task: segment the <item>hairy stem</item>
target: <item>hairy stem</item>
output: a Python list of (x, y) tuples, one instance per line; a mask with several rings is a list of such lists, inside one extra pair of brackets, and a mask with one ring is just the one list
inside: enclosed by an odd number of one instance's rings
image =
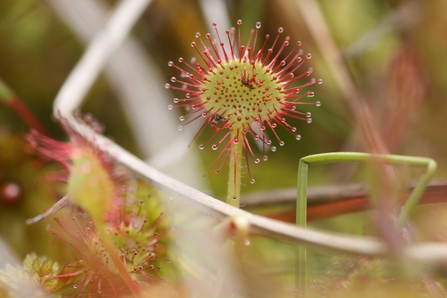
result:
[(231, 147), (230, 152), (229, 173), (228, 186), (227, 197), (226, 202), (231, 205), (239, 208), (240, 202), (241, 178), (241, 172), (242, 152), (243, 148), (242, 141), (234, 141)]

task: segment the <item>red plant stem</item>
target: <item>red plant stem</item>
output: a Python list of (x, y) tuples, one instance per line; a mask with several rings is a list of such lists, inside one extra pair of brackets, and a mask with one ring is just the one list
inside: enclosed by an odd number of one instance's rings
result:
[(29, 127), (34, 129), (41, 133), (41, 134), (48, 135), (47, 131), (37, 118), (34, 115), (18, 97), (14, 97), (4, 100), (5, 105), (15, 111), (19, 116)]
[[(359, 197), (343, 199), (343, 200), (312, 205), (307, 205), (307, 217), (308, 221), (325, 219), (339, 215), (367, 210), (371, 209), (368, 196), (359, 196)], [(427, 189), (420, 201), (418, 205), (428, 204), (447, 203), (447, 196), (446, 194), (447, 186), (443, 185), (432, 186)], [(292, 207), (290, 210), (286, 210), (282, 212), (271, 214), (266, 214), (267, 217), (287, 222), (294, 223), (295, 221), (295, 211)]]

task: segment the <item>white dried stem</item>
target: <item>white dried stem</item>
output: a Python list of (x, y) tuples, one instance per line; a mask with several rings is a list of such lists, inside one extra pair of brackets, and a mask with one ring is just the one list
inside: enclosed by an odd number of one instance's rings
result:
[[(199, 159), (195, 150), (188, 150), (188, 145), (193, 138), (193, 134), (188, 131), (179, 133), (177, 129), (178, 125), (178, 119), (173, 112), (168, 110), (166, 99), (171, 96), (164, 87), (164, 82), (161, 81), (161, 75), (153, 60), (149, 57), (140, 44), (132, 36), (128, 36), (105, 63), (105, 75), (111, 86), (115, 91), (131, 127), (143, 159), (148, 159), (151, 165), (195, 187), (204, 188), (205, 183), (199, 166)], [(87, 46), (107, 22), (108, 12), (104, 1), (79, 0), (74, 2), (70, 0), (47, 0), (60, 17), (68, 24), (76, 35)]]
[[(73, 117), (73, 111), (78, 108), (84, 96), (106, 61), (124, 38), (143, 9), (148, 0), (128, 0), (122, 2), (117, 10), (111, 17), (104, 30), (92, 43), (59, 92), (54, 105), (55, 116), (65, 118), (72, 127), (81, 134), (89, 134), (88, 139), (97, 139), (98, 145), (135, 173), (175, 197), (218, 219), (224, 219), (228, 217), (245, 217), (252, 227), (252, 232), (276, 239), (296, 244), (303, 244), (345, 252), (373, 256), (383, 256), (390, 253), (388, 247), (379, 240), (373, 238), (333, 234), (299, 227), (252, 214), (224, 203), (180, 182), (179, 181), (156, 170), (108, 139), (95, 133), (88, 127)], [(447, 245), (427, 243), (410, 246), (403, 249), (403, 254), (413, 261), (424, 263), (438, 263), (445, 264), (447, 260)]]

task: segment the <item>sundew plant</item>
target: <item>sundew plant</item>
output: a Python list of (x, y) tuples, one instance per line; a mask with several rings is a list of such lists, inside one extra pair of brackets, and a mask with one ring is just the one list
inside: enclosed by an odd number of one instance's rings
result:
[[(195, 34), (201, 43), (192, 42), (191, 46), (196, 50), (202, 61), (189, 64), (183, 58), (179, 59), (180, 67), (171, 61), (168, 65), (176, 68), (181, 72), (180, 77), (185, 79), (170, 78), (177, 85), (166, 84), (167, 88), (183, 91), (183, 98), (174, 98), (175, 107), (187, 107), (188, 114), (179, 118), (187, 124), (199, 119), (203, 119), (200, 130), (208, 124), (216, 131), (206, 143), (216, 140), (211, 146), (214, 151), (222, 148), (213, 166), (223, 159), (222, 164), (229, 159), (230, 173), (228, 182), (227, 203), (239, 206), (241, 179), (241, 160), (245, 157), (251, 184), (256, 181), (251, 175), (248, 160), (249, 154), (256, 164), (261, 160), (254, 153), (247, 135), (251, 135), (263, 145), (263, 159), (267, 161), (266, 148), (276, 152), (276, 147), (268, 136), (267, 127), (276, 138), (280, 146), (285, 145), (276, 132), (278, 126), (287, 129), (297, 140), (301, 139), (296, 127), (288, 122), (287, 118), (303, 120), (311, 124), (311, 113), (298, 110), (299, 106), (312, 104), (319, 106), (320, 102), (304, 102), (300, 99), (314, 97), (314, 92), (301, 90), (306, 87), (315, 84), (317, 80), (308, 78), (312, 73), (312, 68), (302, 70), (303, 62), (311, 58), (311, 54), (303, 55), (299, 41), (288, 51), (290, 37), (285, 37), (283, 42), (280, 37), (284, 30), (281, 26), (272, 42), (268, 44), (270, 36), (259, 37), (260, 22), (256, 22), (256, 29), (251, 29), (247, 42), (241, 40), (241, 30), (242, 20), (237, 20), (238, 29), (225, 30), (226, 44), (222, 39), (217, 28), (217, 24), (213, 23), (217, 39), (212, 38), (210, 34), (206, 34), (207, 44), (202, 40), (200, 32)], [(307, 78), (307, 82), (300, 84), (294, 84), (302, 78)], [(220, 172), (222, 165), (218, 165), (216, 173)], [(199, 148), (204, 150), (205, 144), (200, 144)], [(184, 129), (182, 124), (178, 130)], [(263, 45), (258, 47), (257, 42)]]
[(336, 1), (156, 1), (146, 0), (102, 1), (8, 0), (0, 2), (0, 139), (0, 297), (258, 297), (447, 297), (446, 192), (447, 159), (444, 152), (446, 116), (445, 85), (447, 50), (441, 30), (447, 10), (440, 1)]

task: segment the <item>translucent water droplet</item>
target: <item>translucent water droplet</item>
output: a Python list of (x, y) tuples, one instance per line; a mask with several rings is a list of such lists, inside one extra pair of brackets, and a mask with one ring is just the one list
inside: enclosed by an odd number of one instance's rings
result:
[(180, 121), (184, 121), (185, 120), (185, 116), (180, 116), (179, 119)]
[(261, 161), (260, 160), (259, 158), (255, 158), (254, 160), (255, 164), (257, 164)]
[(278, 29), (278, 33), (283, 33), (284, 30), (283, 27), (279, 27)]
[(195, 35), (196, 38), (200, 38), (201, 36), (200, 32), (197, 32)]
[(236, 138), (233, 140), (233, 144), (238, 144), (238, 138)]
[(205, 148), (204, 144), (200, 144), (199, 147), (200, 150), (203, 150)]
[(296, 132), (297, 128), (295, 127), (291, 127), (291, 131), (294, 132)]
[(213, 144), (212, 146), (212, 150), (217, 150), (218, 149), (218, 145), (217, 144)]
[(284, 141), (280, 140), (282, 141), (279, 141), (279, 145), (282, 146), (284, 146), (285, 142), (284, 144)]
[(168, 110), (172, 110), (173, 109), (173, 105), (168, 105)]
[(320, 101), (316, 101), (315, 104), (317, 107), (321, 106), (321, 102)]
[(180, 100), (178, 98), (174, 98), (173, 101), (175, 103), (179, 103)]
[(264, 155), (263, 158), (264, 161), (267, 161), (268, 160), (268, 156), (266, 155)]
[(260, 22), (256, 22), (256, 27), (258, 30), (261, 26), (261, 23)]
[(317, 84), (322, 84), (323, 82), (323, 80), (322, 79), (318, 79), (317, 82)]
[(307, 97), (314, 97), (314, 92), (310, 91), (308, 92), (307, 93)]
[(296, 140), (300, 140), (301, 138), (302, 137), (298, 134), (295, 136)]
[(310, 112), (306, 112), (306, 117), (309, 117), (307, 118), (311, 117), (311, 113)]
[(308, 124), (312, 123), (312, 118), (308, 118), (307, 121)]
[(169, 61), (168, 64), (169, 67), (171, 67), (175, 64), (171, 61)]
[(272, 123), (271, 127), (273, 128), (273, 129), (277, 127), (277, 124), (276, 123)]
[(310, 53), (309, 52), (306, 56), (306, 59), (311, 59), (312, 58), (312, 54)]
[(271, 149), (272, 152), (276, 152), (277, 148), (274, 146), (272, 146)]
[(166, 89), (169, 89), (171, 87), (169, 83), (166, 83), (165, 86)]
[(270, 146), (272, 143), (272, 141), (271, 140), (267, 140), (266, 143), (266, 144)]
[(255, 179), (253, 178), (251, 178), (250, 181), (251, 184), (254, 184), (255, 183)]
[(177, 81), (176, 77), (171, 77), (171, 82), (177, 82)]
[(73, 287), (74, 288), (76, 289), (78, 286), (77, 284), (74, 284)]
[(183, 127), (184, 126), (178, 126), (178, 130), (181, 131), (182, 131)]

